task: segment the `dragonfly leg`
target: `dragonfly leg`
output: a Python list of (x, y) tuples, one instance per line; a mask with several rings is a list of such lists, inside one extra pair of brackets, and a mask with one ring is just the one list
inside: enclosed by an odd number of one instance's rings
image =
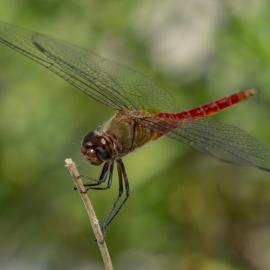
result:
[(113, 204), (113, 208), (115, 208), (119, 201), (123, 193), (123, 178), (121, 168), (118, 162), (117, 162), (118, 178), (118, 195), (116, 199)]
[[(106, 181), (108, 177), (109, 166), (108, 162), (106, 163), (105, 163), (103, 167), (100, 175), (99, 178), (95, 178), (83, 175), (80, 175), (79, 178), (81, 178), (83, 180), (89, 180), (93, 182), (94, 183), (88, 183), (84, 184), (84, 188), (85, 186), (86, 188), (90, 186), (97, 186)], [(74, 187), (74, 190), (77, 190), (77, 187)]]
[(98, 186), (102, 183), (106, 181), (106, 179), (104, 181), (97, 183), (96, 183), (85, 185), (86, 189), (86, 191), (91, 190), (89, 189), (94, 190), (106, 190), (110, 188), (111, 187), (113, 174), (114, 162), (111, 162), (108, 167), (107, 172), (109, 171), (108, 177), (105, 177), (108, 178), (108, 181), (106, 186)]
[[(119, 189), (118, 196), (114, 203), (112, 208), (105, 219), (105, 221), (102, 227), (102, 230), (105, 235), (109, 225), (113, 220), (126, 202), (130, 194), (129, 182), (128, 179), (124, 165), (121, 159), (118, 160), (116, 160), (117, 164), (118, 172), (119, 185)], [(125, 191), (125, 196), (122, 202), (118, 205), (118, 203), (122, 195), (123, 191), (123, 181), (124, 179)]]

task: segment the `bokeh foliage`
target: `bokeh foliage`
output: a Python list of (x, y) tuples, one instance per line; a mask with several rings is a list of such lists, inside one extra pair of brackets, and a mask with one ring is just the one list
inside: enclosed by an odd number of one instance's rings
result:
[[(131, 66), (150, 76), (161, 86), (171, 91), (176, 98), (179, 111), (228, 94), (239, 89), (253, 87), (258, 89), (258, 95), (251, 100), (216, 116), (218, 120), (234, 124), (248, 131), (270, 146), (269, 118), (270, 114), (270, 4), (268, 0), (193, 1), (124, 1), (72, 0), (66, 1), (2, 0), (0, 10), (0, 19), (71, 41), (81, 46), (88, 47), (102, 55)], [(43, 68), (1, 45), (0, 50), (0, 256), (0, 269), (102, 269), (96, 245), (92, 237), (84, 210), (63, 163), (66, 157), (73, 157), (83, 174), (98, 175), (99, 168), (90, 167), (82, 158), (79, 150), (80, 140), (85, 133), (96, 128), (112, 115), (113, 111), (91, 100)], [(148, 269), (223, 270), (270, 269), (270, 174), (252, 168), (238, 167), (218, 162), (202, 155), (189, 147), (164, 138), (137, 151), (124, 159), (133, 192), (126, 206), (112, 225), (108, 234), (108, 244), (117, 269)], [(117, 192), (115, 183), (111, 191), (90, 193), (100, 218), (104, 216)]]

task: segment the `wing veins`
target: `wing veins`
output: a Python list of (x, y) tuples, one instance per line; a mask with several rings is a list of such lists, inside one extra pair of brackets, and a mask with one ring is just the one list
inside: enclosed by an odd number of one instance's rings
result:
[[(195, 148), (216, 158), (227, 162), (236, 163), (243, 165), (251, 165), (266, 170), (270, 170), (270, 167), (267, 163), (267, 154), (270, 160), (270, 151), (254, 137), (242, 130), (228, 124), (227, 128), (240, 133), (232, 134), (224, 134), (225, 138), (223, 139), (217, 136), (215, 133), (213, 137), (209, 138), (208, 133), (203, 130), (198, 130), (191, 126), (188, 130), (188, 126), (179, 126), (179, 123), (168, 123), (164, 125), (152, 120), (149, 118), (143, 120), (148, 122), (145, 126), (156, 131), (164, 132), (164, 130), (168, 130), (166, 135), (174, 139), (181, 139), (183, 140)], [(244, 139), (248, 140), (246, 145), (237, 141), (237, 134), (241, 135)], [(229, 143), (223, 140), (225, 139), (229, 139)], [(217, 123), (209, 121), (206, 123)], [(218, 132), (223, 132), (219, 130), (215, 127)], [(258, 148), (258, 152), (254, 151)], [(189, 121), (185, 124), (191, 123)], [(236, 149), (232, 149), (233, 146)]]
[[(45, 48), (35, 41), (33, 44), (35, 45), (37, 49), (54, 62), (58, 64), (57, 65), (66, 67), (76, 74), (78, 76), (83, 78), (88, 82), (95, 86), (97, 88), (94, 88), (90, 85), (80, 80), (73, 75), (71, 76), (75, 78), (82, 83), (90, 88), (91, 88), (97, 91), (100, 95), (104, 97), (104, 99), (110, 100), (116, 106), (118, 110), (122, 108), (122, 104), (118, 102), (120, 101), (112, 95), (115, 99), (111, 99), (110, 97), (103, 95), (105, 94), (101, 91), (96, 90), (99, 89), (107, 89), (103, 86), (99, 86), (93, 81), (95, 80), (91, 80), (87, 77), (86, 73), (72, 65), (68, 63), (62, 59), (56, 56), (49, 51)], [(71, 73), (67, 73), (69, 74), (70, 77)], [(84, 92), (87, 93), (87, 91)], [(112, 93), (111, 90), (110, 93)]]

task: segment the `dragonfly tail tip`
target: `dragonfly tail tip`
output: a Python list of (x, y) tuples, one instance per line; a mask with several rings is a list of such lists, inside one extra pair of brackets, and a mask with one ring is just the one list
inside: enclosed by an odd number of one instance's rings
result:
[(246, 89), (246, 93), (250, 96), (257, 94), (256, 93), (256, 89), (252, 88), (247, 90)]

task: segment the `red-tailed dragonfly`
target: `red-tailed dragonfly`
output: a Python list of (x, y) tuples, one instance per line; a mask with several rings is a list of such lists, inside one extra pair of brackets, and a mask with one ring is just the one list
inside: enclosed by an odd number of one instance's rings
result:
[(31, 31), (6, 23), (0, 23), (0, 42), (42, 65), (79, 89), (93, 99), (116, 110), (115, 114), (103, 127), (85, 135), (81, 143), (81, 151), (86, 160), (93, 165), (103, 165), (100, 177), (89, 183), (85, 183), (86, 189), (107, 189), (111, 188), (114, 165), (117, 167), (119, 188), (118, 196), (106, 218), (103, 227), (104, 232), (128, 199), (130, 192), (128, 177), (122, 159), (126, 155), (138, 148), (165, 135), (171, 138), (187, 143), (201, 151), (223, 161), (243, 165), (253, 166), (265, 170), (270, 171), (270, 151), (255, 138), (244, 131), (234, 126), (209, 120), (209, 116), (221, 111), (249, 98), (255, 94), (255, 89), (241, 91), (194, 108), (177, 113), (174, 112), (174, 100), (170, 94), (156, 85), (153, 81), (138, 72), (114, 62), (103, 58), (90, 51), (52, 37)]

